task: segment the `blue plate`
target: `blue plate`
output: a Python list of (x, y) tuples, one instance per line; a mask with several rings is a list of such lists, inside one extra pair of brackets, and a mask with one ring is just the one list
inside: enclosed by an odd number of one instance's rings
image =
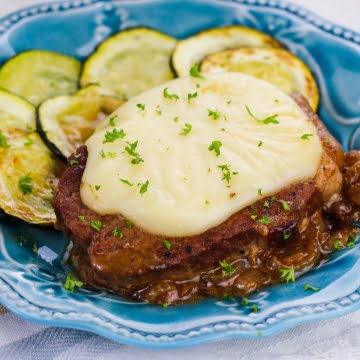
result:
[[(235, 300), (221, 301), (212, 299), (195, 304), (167, 308), (132, 302), (101, 292), (78, 289), (73, 294), (62, 289), (65, 273), (62, 262), (68, 243), (60, 233), (6, 221), (2, 222), (0, 237), (0, 302), (22, 317), (49, 325), (70, 327), (92, 331), (119, 342), (141, 346), (169, 348), (234, 337), (252, 338), (272, 335), (301, 323), (337, 316), (360, 309), (360, 246), (336, 253), (327, 263), (293, 283), (272, 287), (251, 296), (250, 301), (259, 305), (260, 313), (250, 313)], [(0, 21), (0, 62), (22, 51), (35, 48), (58, 51), (84, 59), (93, 51), (97, 44), (117, 30), (140, 25), (153, 27), (176, 37), (183, 38), (205, 28), (234, 24), (240, 24), (259, 29), (273, 35), (307, 63), (314, 73), (321, 90), (320, 116), (345, 149), (360, 148), (360, 35), (332, 24), (301, 8), (273, 0), (221, 1), (199, 0), (109, 1), (75, 0), (35, 6), (8, 16)], [(307, 292), (302, 289), (307, 282), (320, 288), (318, 292)], [(32, 251), (35, 241), (39, 249), (38, 255)]]

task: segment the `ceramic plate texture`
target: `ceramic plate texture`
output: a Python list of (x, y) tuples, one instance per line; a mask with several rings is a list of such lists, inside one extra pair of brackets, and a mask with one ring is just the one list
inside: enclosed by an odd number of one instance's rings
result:
[[(101, 292), (79, 289), (72, 293), (64, 290), (63, 285), (66, 271), (61, 264), (68, 243), (60, 233), (28, 226), (4, 218), (1, 223), (0, 244), (0, 302), (12, 311), (25, 318), (49, 325), (70, 327), (92, 331), (122, 343), (153, 347), (169, 348), (235, 337), (252, 338), (272, 335), (304, 322), (337, 316), (360, 309), (360, 247), (356, 246), (334, 254), (328, 262), (293, 283), (268, 288), (250, 297), (249, 301), (257, 303), (261, 311), (256, 314), (241, 306), (238, 300), (207, 300), (200, 303), (167, 308), (132, 302)], [(360, 35), (332, 24), (299, 7), (274, 0), (215, 1), (205, 0), (159, 0), (111, 1), (75, 0), (35, 6), (10, 15), (0, 21), (0, 63), (23, 50), (36, 48), (56, 51), (85, 59), (100, 42), (116, 31), (140, 25), (156, 28), (178, 38), (182, 38), (207, 28), (232, 24), (240, 24), (259, 29), (273, 35), (307, 63), (315, 75), (321, 91), (320, 116), (345, 149), (360, 149)], [(320, 288), (319, 292), (307, 292), (302, 289), (307, 282)], [(32, 251), (35, 242), (39, 250), (38, 255)]]

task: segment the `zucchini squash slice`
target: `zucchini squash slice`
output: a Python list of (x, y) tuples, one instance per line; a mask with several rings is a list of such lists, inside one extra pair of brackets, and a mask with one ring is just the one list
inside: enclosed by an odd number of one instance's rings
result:
[(239, 48), (241, 49), (227, 50), (207, 56), (202, 63), (200, 68), (202, 73), (215, 72), (242, 72), (267, 81), (278, 87), (288, 94), (298, 93), (305, 96), (314, 110), (318, 109), (319, 93), (316, 82), (309, 68), (297, 57), (284, 49), (258, 48)]
[(74, 95), (61, 96), (50, 99), (41, 104), (38, 110), (38, 123), (41, 134), (51, 150), (63, 161), (69, 156), (91, 136), (94, 131), (97, 124), (123, 104), (123, 100), (113, 97), (101, 94), (100, 86), (95, 85), (89, 85)]
[(30, 223), (42, 225), (54, 225), (56, 218), (53, 207), (53, 196), (59, 178), (63, 169), (64, 165), (53, 157), (53, 155), (36, 132), (29, 134), (23, 134), (9, 139), (7, 146), (0, 147), (0, 207), (5, 213)]
[(76, 92), (78, 88), (78, 81), (81, 65), (79, 61), (71, 57), (57, 53), (43, 50), (31, 50), (19, 54), (7, 61), (0, 69), (0, 87), (24, 98), (36, 106), (46, 99), (54, 96)]
[(243, 47), (261, 47), (282, 48), (281, 44), (276, 40), (268, 35), (259, 31), (245, 27), (239, 26), (228, 26), (228, 27), (208, 29), (188, 38), (178, 42), (172, 56), (172, 66), (178, 76), (180, 77), (189, 75), (190, 70), (194, 64), (199, 63), (208, 55), (224, 50)]
[(15, 95), (4, 90), (0, 90), (0, 130), (2, 134), (8, 137), (13, 137), (20, 133), (21, 134), (24, 132), (33, 132), (36, 128), (36, 124), (35, 107), (27, 101)]
[(92, 83), (99, 83), (106, 93), (111, 95), (115, 95), (120, 97), (129, 98), (166, 81), (174, 77), (170, 64), (170, 56), (177, 42), (174, 38), (155, 30), (141, 27), (123, 31), (111, 37), (100, 45), (96, 51), (85, 62), (81, 79), (81, 87)]

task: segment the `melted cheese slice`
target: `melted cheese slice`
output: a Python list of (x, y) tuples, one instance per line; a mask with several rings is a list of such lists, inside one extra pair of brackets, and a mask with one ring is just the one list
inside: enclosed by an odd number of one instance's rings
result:
[[(240, 73), (208, 74), (203, 80), (194, 78), (179, 78), (145, 92), (131, 100), (116, 111), (115, 128), (106, 120), (86, 143), (89, 153), (81, 187), (81, 197), (86, 206), (100, 214), (121, 214), (146, 231), (160, 235), (177, 237), (199, 234), (223, 222), (233, 214), (258, 200), (263, 196), (271, 195), (292, 184), (313, 177), (317, 172), (322, 151), (322, 147), (314, 126), (293, 100), (288, 95), (266, 82)], [(125, 149), (128, 144), (137, 141), (136, 151), (144, 161), (138, 164), (131, 164), (133, 157)], [(123, 129), (126, 134), (124, 138), (104, 143), (106, 132)], [(263, 119), (276, 114), (277, 124), (265, 124), (257, 119)], [(220, 154), (208, 149), (213, 141), (221, 141)], [(168, 94), (177, 94), (178, 100), (164, 97), (163, 91), (166, 87)], [(180, 135), (187, 124), (191, 125), (191, 131), (186, 135)], [(226, 180), (226, 170), (218, 167), (226, 165), (230, 171), (230, 180)], [(141, 187), (148, 181), (147, 191), (140, 194)], [(312, 134), (308, 140), (301, 138), (303, 134)], [(188, 93), (198, 95), (188, 100)], [(128, 180), (132, 186), (126, 184), (119, 179)], [(144, 111), (136, 105), (144, 103)], [(256, 118), (250, 115), (246, 106)], [(95, 185), (102, 186), (96, 191)]]

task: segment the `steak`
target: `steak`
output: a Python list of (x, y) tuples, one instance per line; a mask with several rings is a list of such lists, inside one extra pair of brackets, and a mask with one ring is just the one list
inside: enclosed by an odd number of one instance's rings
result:
[[(265, 198), (234, 214), (223, 223), (197, 236), (166, 238), (172, 246), (169, 250), (164, 244), (165, 237), (149, 233), (134, 225), (121, 215), (100, 215), (89, 209), (81, 202), (80, 187), (87, 159), (87, 146), (82, 146), (68, 159), (77, 161), (74, 166), (68, 166), (59, 182), (55, 198), (55, 209), (58, 221), (58, 227), (73, 241), (72, 260), (79, 273), (80, 278), (88, 285), (105, 289), (141, 300), (160, 303), (184, 301), (205, 296), (222, 296), (229, 289), (240, 297), (278, 279), (280, 267), (290, 267), (300, 272), (315, 264), (321, 255), (318, 244), (320, 234), (314, 234), (314, 229), (325, 228), (327, 224), (322, 215), (323, 206), (340, 194), (343, 178), (340, 170), (343, 166), (344, 156), (339, 144), (331, 135), (303, 97), (295, 94), (294, 99), (315, 125), (324, 150), (318, 172), (314, 178), (288, 187), (273, 196)], [(228, 283), (224, 285), (224, 264), (219, 267), (219, 260), (227, 259), (232, 269)], [(257, 220), (266, 216), (269, 220), (269, 224), (262, 224), (251, 217), (256, 214)], [(101, 227), (98, 231), (91, 226), (92, 221), (101, 221)], [(284, 200), (288, 203), (290, 210), (284, 211)], [(264, 201), (272, 205), (264, 208)], [(113, 229), (121, 229), (121, 236)], [(323, 239), (327, 240), (331, 237), (324, 234)], [(309, 240), (310, 232), (313, 238)], [(286, 241), (290, 237), (292, 241)]]

